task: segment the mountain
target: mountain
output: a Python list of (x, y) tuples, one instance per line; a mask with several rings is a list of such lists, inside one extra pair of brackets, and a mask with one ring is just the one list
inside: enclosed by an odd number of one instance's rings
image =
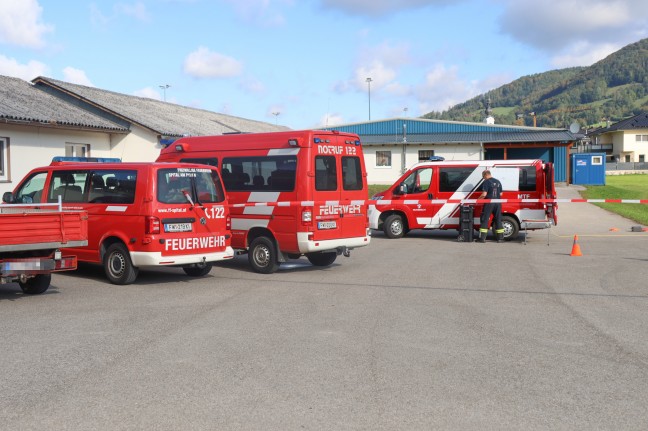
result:
[[(567, 127), (573, 122), (577, 122), (582, 126), (592, 126), (608, 120), (615, 121), (644, 112), (648, 112), (648, 38), (623, 48), (591, 66), (561, 69), (523, 77), (505, 85), (453, 107), (446, 111), (428, 113), (422, 118), (480, 122), (484, 120), (485, 99), (490, 98), (496, 124), (516, 124), (533, 126), (533, 118), (529, 113), (534, 112), (537, 126), (542, 127)], [(515, 114), (524, 114), (521, 118)]]

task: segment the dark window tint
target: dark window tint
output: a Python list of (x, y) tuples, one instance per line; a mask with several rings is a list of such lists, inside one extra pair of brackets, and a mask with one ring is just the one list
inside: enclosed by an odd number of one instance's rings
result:
[(361, 169), (361, 165), (359, 157), (342, 157), (342, 165), (343, 187), (344, 190), (362, 190), (363, 186), (363, 178)]
[(164, 203), (172, 203), (176, 204), (185, 203), (189, 203), (189, 197), (192, 202), (201, 203), (215, 203), (224, 201), (224, 193), (220, 180), (216, 171), (208, 168), (170, 168), (166, 169), (159, 169), (157, 175), (157, 201)]
[(118, 203), (127, 204), (134, 203), (137, 179), (137, 171), (133, 170), (97, 170), (91, 172), (87, 189), (87, 201), (90, 203)]
[(334, 191), (338, 189), (337, 182), (337, 177), (336, 158), (333, 156), (315, 156), (315, 189), (318, 191)]
[(181, 162), (192, 163), (203, 164), (218, 167), (218, 160), (215, 158), (184, 158), (180, 160)]
[[(466, 180), (473, 172), (475, 168), (448, 167), (450, 168), (439, 168), (439, 192), (455, 192), (463, 185)], [(464, 187), (461, 191), (468, 191)]]
[(528, 167), (524, 167), (520, 168), (519, 175), (519, 191), (536, 191), (536, 169), (533, 165)]
[(252, 157), (224, 158), (222, 162), (221, 173), (226, 191), (293, 191), (295, 186), (295, 182), (297, 162), (296, 156), (254, 156)]

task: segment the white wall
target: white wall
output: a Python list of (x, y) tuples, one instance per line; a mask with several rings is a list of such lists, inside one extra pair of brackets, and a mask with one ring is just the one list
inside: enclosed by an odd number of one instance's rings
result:
[(90, 155), (94, 157), (111, 157), (110, 144), (110, 134), (101, 132), (66, 130), (54, 128), (27, 126), (8, 124), (1, 124), (0, 129), (0, 137), (9, 139), (8, 164), (9, 173), (7, 181), (0, 182), (0, 195), (7, 191), (12, 191), (15, 187), (30, 170), (34, 168), (49, 165), (53, 157), (65, 155), (65, 143), (90, 144)]
[[(402, 144), (390, 145), (365, 145), (363, 147), (368, 184), (374, 184), (391, 185), (401, 176), (402, 172), (401, 166), (403, 148)], [(434, 150), (434, 155), (443, 157), (447, 160), (481, 160), (481, 148), (479, 144), (453, 144), (449, 145), (443, 144), (406, 144), (405, 165), (406, 169), (419, 162), (418, 157), (418, 152), (424, 150)], [(376, 166), (376, 151), (391, 151), (391, 167)]]
[(123, 135), (114, 134), (112, 137), (112, 146), (111, 157), (117, 157), (126, 162), (152, 162), (156, 160), (160, 153), (161, 147), (158, 143), (158, 138), (156, 134), (148, 130), (132, 124), (130, 133)]

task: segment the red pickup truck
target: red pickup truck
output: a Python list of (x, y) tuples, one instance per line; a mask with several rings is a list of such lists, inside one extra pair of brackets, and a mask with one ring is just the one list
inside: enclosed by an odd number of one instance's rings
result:
[(77, 256), (63, 256), (61, 249), (67, 247), (78, 247), (87, 245), (88, 232), (87, 215), (84, 211), (73, 211), (63, 210), (60, 204), (0, 204), (0, 284), (18, 282), (24, 293), (31, 294), (41, 294), (49, 288), (52, 272), (77, 269)]

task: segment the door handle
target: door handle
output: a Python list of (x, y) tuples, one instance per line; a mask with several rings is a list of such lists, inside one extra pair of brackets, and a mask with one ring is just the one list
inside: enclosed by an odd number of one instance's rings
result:
[(427, 195), (429, 200), (432, 200), (434, 197), (432, 193), (428, 193), (428, 195)]

